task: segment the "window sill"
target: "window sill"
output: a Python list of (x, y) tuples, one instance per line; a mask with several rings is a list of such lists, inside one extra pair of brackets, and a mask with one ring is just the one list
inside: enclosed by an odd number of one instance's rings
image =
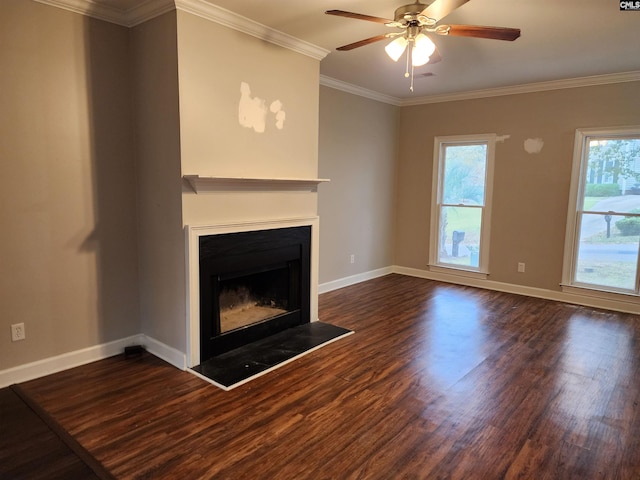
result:
[(439, 265), (428, 265), (429, 271), (436, 273), (458, 276), (477, 279), (487, 279), (489, 274), (487, 272), (475, 271), (468, 270), (460, 268), (452, 267), (446, 267)]
[(638, 304), (640, 300), (640, 295), (631, 292), (627, 293), (606, 291), (585, 286), (580, 286), (561, 284), (561, 288), (564, 294), (565, 293), (601, 299), (634, 304)]

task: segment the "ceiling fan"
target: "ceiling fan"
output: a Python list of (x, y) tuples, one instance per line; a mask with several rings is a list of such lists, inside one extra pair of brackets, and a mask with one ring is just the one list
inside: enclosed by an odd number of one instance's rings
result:
[(326, 10), (326, 14), (363, 20), (383, 24), (388, 27), (401, 29), (400, 31), (383, 34), (338, 47), (338, 51), (347, 51), (386, 39), (396, 38), (385, 47), (386, 52), (392, 60), (397, 61), (407, 49), (407, 65), (405, 77), (409, 77), (409, 66), (411, 66), (411, 83), (410, 90), (413, 91), (413, 68), (428, 63), (432, 64), (442, 60), (435, 45), (426, 34), (461, 36), (510, 41), (517, 39), (520, 35), (520, 29), (501, 27), (466, 25), (453, 25), (439, 24), (438, 22), (455, 10), (470, 0), (435, 0), (429, 4), (424, 4), (417, 0), (415, 3), (404, 5), (396, 9), (393, 20), (339, 10)]

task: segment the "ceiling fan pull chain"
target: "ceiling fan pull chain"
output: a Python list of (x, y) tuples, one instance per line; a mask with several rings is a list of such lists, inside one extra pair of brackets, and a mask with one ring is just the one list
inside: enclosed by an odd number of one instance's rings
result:
[[(414, 71), (413, 60), (413, 49), (415, 45), (414, 39), (410, 37), (409, 42), (407, 49), (407, 57), (406, 55), (407, 60), (405, 76), (407, 79), (411, 75), (410, 90), (413, 93), (413, 75)], [(411, 74), (409, 72), (409, 65), (411, 65)]]
[(414, 67), (412, 64), (411, 71), (411, 76), (410, 91), (413, 92), (414, 90), (413, 86), (414, 82)]
[(412, 47), (411, 43), (410, 42), (407, 49), (408, 51), (406, 57), (406, 67), (404, 76), (407, 78), (409, 77), (409, 69)]

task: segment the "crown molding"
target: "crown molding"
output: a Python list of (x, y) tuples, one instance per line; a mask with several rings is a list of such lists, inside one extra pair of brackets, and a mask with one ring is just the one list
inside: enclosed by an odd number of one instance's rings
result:
[(33, 0), (39, 3), (69, 11), (123, 26), (127, 26), (126, 12), (108, 5), (97, 3), (91, 0)]
[(320, 84), (349, 93), (396, 106), (411, 106), (435, 103), (486, 98), (491, 97), (539, 92), (562, 89), (622, 83), (640, 81), (640, 71), (626, 72), (600, 75), (525, 84), (487, 89), (419, 97), (410, 99), (404, 99), (386, 95), (326, 76), (320, 75)]
[(148, 0), (140, 2), (130, 9), (123, 10), (90, 0), (34, 0), (40, 3), (77, 13), (127, 27), (133, 27), (158, 16), (173, 10), (183, 11), (236, 30), (318, 60), (322, 60), (330, 51), (271, 28), (213, 4), (206, 0)]
[(398, 98), (373, 91), (345, 82), (324, 75), (320, 75), (320, 84), (325, 86), (370, 99), (396, 106), (401, 106), (402, 100)]
[(271, 28), (213, 4), (205, 0), (175, 0), (176, 9), (181, 10), (255, 37), (311, 57), (318, 60), (322, 60), (330, 51)]
[(438, 95), (420, 97), (413, 99), (404, 99), (400, 100), (400, 106), (407, 106), (465, 100), (520, 94), (533, 93), (554, 90), (621, 83), (629, 82), (640, 81), (640, 71), (626, 72), (583, 77), (525, 84), (487, 89)]
[(124, 14), (127, 27), (133, 27), (168, 12), (175, 10), (175, 2), (172, 0), (147, 0), (127, 10)]

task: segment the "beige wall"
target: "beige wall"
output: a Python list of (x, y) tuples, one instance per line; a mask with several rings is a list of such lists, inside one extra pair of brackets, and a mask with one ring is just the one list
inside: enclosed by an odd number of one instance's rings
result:
[(184, 252), (184, 235), (182, 231), (180, 157), (180, 120), (178, 94), (178, 74), (176, 12), (172, 11), (146, 22), (132, 29), (132, 53), (139, 217), (141, 332), (171, 347), (185, 352), (186, 339), (185, 326), (186, 297)]
[[(21, 0), (3, 0), (0, 16), (0, 178), (4, 179), (0, 193), (0, 306), (0, 370), (133, 335), (140, 331), (138, 293), (135, 196), (129, 78), (129, 42), (127, 29), (33, 2)], [(10, 324), (25, 322), (26, 341), (11, 343)]]
[[(317, 147), (319, 61), (312, 58), (185, 12), (178, 11), (178, 48), (180, 72), (180, 102), (183, 173), (237, 177), (250, 176), (258, 177), (281, 176), (313, 178), (317, 175)], [(275, 115), (269, 111), (263, 133), (241, 126), (238, 119), (241, 82), (247, 83), (251, 89), (251, 97), (264, 100), (267, 107), (274, 101), (279, 100), (286, 115), (282, 130), (276, 127)]]
[[(311, 179), (318, 176), (318, 107), (319, 61), (187, 13), (178, 11), (178, 50), (180, 81), (180, 114), (182, 173), (206, 176), (233, 177), (293, 178)], [(317, 194), (289, 192), (231, 192), (195, 195), (187, 186), (183, 200), (184, 223), (189, 225), (310, 216), (317, 215)], [(263, 133), (243, 126), (239, 123), (240, 88), (243, 81), (251, 87), (250, 97), (265, 101), (266, 108), (278, 100), (286, 116), (282, 129), (277, 128), (275, 114), (268, 112)]]
[[(196, 195), (183, 189), (182, 172), (202, 175), (304, 178), (317, 178), (319, 61), (183, 12), (171, 12), (129, 29), (30, 1), (4, 0), (0, 17), (0, 93), (3, 107), (0, 173), (6, 184), (1, 193), (0, 218), (4, 234), (0, 240), (0, 298), (3, 307), (0, 370), (142, 333), (178, 351), (186, 352), (185, 224), (316, 216), (317, 193), (281, 192), (244, 194)], [(241, 81), (250, 84), (253, 96), (280, 101), (286, 116), (283, 129), (275, 128), (276, 115), (270, 112), (270, 123), (263, 134), (239, 126), (238, 109)], [(9, 325), (24, 321), (28, 340), (12, 344)]]
[[(394, 212), (394, 193), (395, 167), (398, 134), (399, 108), (327, 87), (320, 87), (320, 154), (319, 169), (321, 178), (330, 178), (332, 182), (319, 186), (320, 242), (320, 284), (367, 272), (392, 265)], [(350, 263), (351, 254), (355, 255), (355, 264)]]
[[(557, 291), (560, 283), (575, 129), (582, 127), (599, 127), (640, 124), (640, 84), (636, 82), (601, 86), (585, 87), (527, 94), (408, 107), (402, 108), (400, 138), (401, 148), (398, 167), (397, 219), (394, 256), (396, 265), (426, 270), (428, 261), (430, 208), (434, 136), (494, 133), (510, 136), (496, 146), (493, 209), (491, 231), (490, 280)], [(529, 154), (524, 149), (524, 141), (530, 138), (541, 138), (545, 144), (540, 154)], [(517, 262), (526, 262), (526, 274), (517, 273)]]

